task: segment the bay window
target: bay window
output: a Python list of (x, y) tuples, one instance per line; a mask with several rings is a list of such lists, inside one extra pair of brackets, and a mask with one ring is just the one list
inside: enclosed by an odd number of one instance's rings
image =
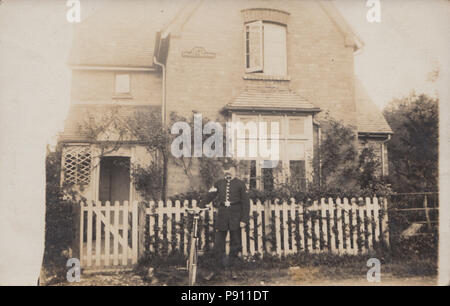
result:
[[(242, 167), (239, 170), (240, 176), (249, 183), (249, 188), (254, 188), (266, 190), (271, 190), (278, 184), (291, 184), (301, 190), (305, 189), (308, 170), (307, 160), (313, 157), (307, 154), (308, 148), (312, 148), (312, 117), (309, 115), (300, 116), (290, 115), (241, 115), (235, 114), (232, 121), (242, 123), (241, 129), (245, 129), (235, 133), (233, 153), (236, 158), (246, 162), (241, 162)], [(263, 147), (267, 146), (272, 155), (261, 154), (261, 146), (260, 141), (266, 141)], [(257, 127), (257, 131), (249, 131), (244, 128)], [(278, 134), (274, 136), (272, 127), (277, 127)], [(274, 151), (274, 145), (279, 147)]]

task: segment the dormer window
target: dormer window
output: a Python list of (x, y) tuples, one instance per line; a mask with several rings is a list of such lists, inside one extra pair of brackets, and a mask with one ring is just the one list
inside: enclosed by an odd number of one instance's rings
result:
[(285, 76), (287, 73), (287, 60), (286, 37), (286, 26), (284, 25), (270, 22), (256, 21), (245, 24), (245, 37), (246, 73), (255, 73), (272, 76)]

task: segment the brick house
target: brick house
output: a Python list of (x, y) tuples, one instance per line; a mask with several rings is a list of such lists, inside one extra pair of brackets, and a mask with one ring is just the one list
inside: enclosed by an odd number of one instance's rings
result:
[[(114, 123), (136, 112), (158, 112), (166, 119), (172, 111), (184, 116), (191, 116), (194, 110), (213, 120), (240, 122), (278, 122), (280, 127), (280, 164), (282, 174), (288, 176), (294, 172), (307, 179), (313, 171), (312, 161), (319, 142), (320, 128), (315, 117), (327, 111), (334, 117), (356, 127), (360, 146), (372, 145), (382, 164), (382, 173), (387, 174), (387, 152), (386, 143), (392, 132), (380, 111), (367, 95), (354, 75), (354, 54), (362, 50), (363, 44), (332, 4), (327, 1), (258, 0), (236, 1), (189, 0), (185, 1), (136, 1), (125, 3), (115, 3), (90, 17), (77, 26), (69, 62), (72, 72), (71, 105), (64, 129), (60, 136), (63, 152), (62, 167), (65, 171), (64, 181), (86, 184), (85, 195), (90, 200), (133, 200), (138, 197), (130, 181), (130, 164), (148, 162), (151, 157), (140, 143), (125, 135), (120, 138), (114, 131)], [(101, 133), (94, 142), (80, 127), (81, 122), (91, 121), (113, 108), (117, 110), (109, 128)], [(238, 169), (252, 187), (267, 188), (261, 180), (251, 180), (264, 174), (263, 161), (257, 158), (248, 162), (248, 169)], [(190, 183), (178, 167), (169, 167), (169, 195), (186, 191)], [(119, 138), (123, 145), (110, 152), (100, 152), (98, 142)]]

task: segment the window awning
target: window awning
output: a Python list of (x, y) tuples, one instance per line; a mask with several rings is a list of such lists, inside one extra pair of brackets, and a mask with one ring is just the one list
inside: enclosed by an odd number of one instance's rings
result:
[(233, 111), (277, 111), (281, 112), (286, 111), (303, 112), (314, 113), (322, 111), (307, 100), (288, 88), (283, 86), (267, 85), (249, 85), (241, 92), (233, 102), (226, 105), (224, 110)]

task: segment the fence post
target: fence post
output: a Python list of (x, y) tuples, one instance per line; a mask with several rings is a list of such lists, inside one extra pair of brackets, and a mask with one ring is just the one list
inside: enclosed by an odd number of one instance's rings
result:
[(363, 205), (360, 203), (364, 203), (364, 199), (361, 197), (358, 198), (358, 202), (359, 208), (358, 206), (359, 224), (359, 237), (361, 249), (360, 248), (361, 254), (362, 254), (366, 253), (367, 249), (365, 244), (366, 242), (365, 220), (364, 216), (365, 206), (365, 204), (363, 208)]
[(367, 237), (368, 243), (367, 243), (369, 250), (372, 250), (373, 248), (373, 219), (372, 215), (373, 209), (373, 203), (371, 199), (372, 198), (366, 197), (366, 210), (367, 224), (366, 222), (367, 228)]
[(357, 232), (358, 232), (357, 226), (358, 224), (358, 210), (355, 198), (351, 198), (351, 209), (352, 221), (351, 232), (352, 230), (351, 237), (351, 241), (353, 241), (353, 246), (352, 253), (353, 255), (357, 255), (359, 251), (358, 236)]
[(335, 216), (334, 218), (335, 207), (333, 199), (329, 197), (328, 200), (329, 221), (330, 225), (329, 224), (330, 239), (329, 246), (330, 244), (330, 249), (332, 253), (338, 253), (338, 251), (336, 247), (336, 230), (337, 226), (335, 224)]
[(280, 214), (281, 208), (278, 199), (275, 199), (274, 204), (275, 217), (273, 221), (274, 223), (275, 233), (274, 238), (275, 236), (275, 245), (276, 255), (279, 256), (281, 255), (281, 242), (282, 244), (281, 237), (281, 222)]
[(344, 233), (343, 233), (345, 237), (345, 247), (344, 251), (347, 255), (352, 253), (351, 245), (351, 241), (350, 220), (350, 215), (351, 207), (350, 207), (348, 198), (344, 197), (346, 198), (343, 198), (344, 205), (343, 203), (344, 209), (343, 213), (344, 215)]
[(183, 235), (181, 232), (182, 227), (181, 226), (181, 205), (179, 200), (176, 200), (175, 203), (176, 214), (175, 215), (175, 221), (176, 235), (175, 237), (176, 241), (175, 245), (177, 250), (180, 254), (182, 253), (181, 246), (181, 237), (183, 237)]
[(77, 258), (81, 261), (81, 246), (83, 242), (83, 238), (81, 234), (81, 229), (83, 225), (81, 217), (82, 217), (82, 207), (83, 203), (81, 201), (80, 203), (76, 203), (72, 204), (73, 214), (73, 226), (74, 230), (72, 244), (72, 257)]
[[(166, 215), (166, 228), (167, 246), (167, 250), (168, 254), (170, 254), (172, 250), (173, 237), (172, 232), (172, 225), (173, 221), (172, 216), (173, 208), (173, 204), (171, 200), (167, 200), (166, 203), (167, 214)], [(204, 231), (202, 231), (199, 226), (199, 231), (202, 237), (202, 241), (204, 241)]]
[(391, 246), (390, 245), (389, 238), (388, 217), (388, 204), (387, 199), (385, 196), (383, 199), (383, 208), (382, 225), (384, 241), (387, 247)]
[(91, 202), (88, 202), (87, 210), (87, 266), (92, 266), (92, 225), (93, 219), (92, 215), (93, 209)]
[(268, 238), (272, 236), (271, 229), (271, 225), (272, 227), (271, 220), (271, 215), (272, 217), (271, 210), (271, 200), (267, 200), (265, 201), (264, 202), (264, 209), (265, 235), (265, 252), (269, 254), (273, 253), (272, 252), (272, 241)]
[(323, 245), (323, 250), (329, 251), (330, 249), (328, 239), (327, 219), (327, 213), (326, 215), (327, 209), (327, 207), (325, 203), (325, 198), (321, 198), (320, 203), (320, 217), (322, 221), (322, 225)]
[(109, 266), (111, 252), (110, 251), (110, 233), (111, 221), (111, 217), (110, 213), (111, 209), (110, 201), (106, 201), (105, 204), (105, 220), (104, 229), (105, 241), (104, 264), (105, 266)]
[(132, 229), (131, 233), (132, 237), (132, 264), (136, 264), (138, 259), (138, 202), (133, 200), (132, 205), (132, 216), (131, 229)]
[(376, 196), (373, 198), (374, 210), (374, 215), (375, 233), (375, 239), (377, 246), (380, 240), (380, 232), (379, 215), (379, 211), (380, 207), (379, 206), (378, 198)]
[(122, 209), (123, 213), (122, 218), (122, 236), (123, 240), (122, 247), (122, 265), (127, 266), (128, 264), (128, 260), (129, 252), (128, 254), (129, 248), (128, 242), (129, 216), (129, 201), (124, 201), (123, 204)]
[(296, 206), (295, 199), (291, 197), (290, 202), (290, 221), (291, 237), (292, 249), (292, 253), (296, 254), (298, 252), (299, 248), (297, 244), (296, 230), (297, 228), (296, 215)]
[(255, 245), (257, 237), (256, 235), (255, 237), (255, 223), (254, 216), (255, 208), (253, 201), (250, 202), (250, 207), (249, 214), (250, 216), (248, 229), (249, 229), (248, 241), (249, 243), (249, 248), (248, 252), (250, 256), (253, 256), (255, 253)]
[(145, 236), (146, 210), (145, 203), (139, 203), (138, 208), (138, 259), (143, 257), (145, 250)]
[(345, 251), (343, 246), (344, 242), (343, 227), (343, 223), (342, 209), (343, 207), (341, 199), (338, 196), (335, 203), (336, 203), (335, 207), (336, 211), (336, 224), (337, 234), (338, 240), (337, 238), (338, 246), (337, 244), (338, 254), (343, 255)]
[(285, 256), (289, 254), (289, 231), (288, 212), (288, 204), (286, 200), (283, 200), (282, 206), (283, 220), (282, 229), (283, 227), (283, 253)]
[(263, 256), (263, 238), (262, 240), (263, 235), (263, 231), (262, 224), (263, 226), (262, 219), (262, 212), (263, 208), (261, 203), (258, 199), (254, 204), (256, 203), (256, 210), (258, 214), (256, 223), (257, 225), (256, 230), (257, 228), (257, 235), (258, 249), (257, 251), (262, 258)]
[(94, 210), (95, 214), (95, 266), (100, 266), (101, 264), (101, 244), (102, 240), (101, 235), (101, 217), (102, 211), (101, 213), (102, 207), (102, 202), (98, 200), (95, 204)]

